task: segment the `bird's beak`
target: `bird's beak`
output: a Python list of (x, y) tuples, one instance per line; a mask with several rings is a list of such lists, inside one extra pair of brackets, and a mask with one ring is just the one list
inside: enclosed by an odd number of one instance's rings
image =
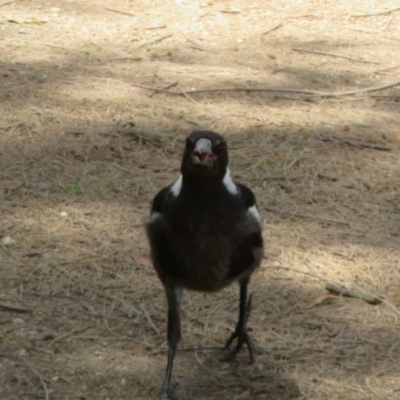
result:
[(216, 157), (215, 156), (212, 151), (212, 144), (210, 140), (208, 139), (202, 138), (197, 141), (195, 148), (193, 152), (192, 157), (194, 164), (203, 164), (208, 166), (212, 164)]

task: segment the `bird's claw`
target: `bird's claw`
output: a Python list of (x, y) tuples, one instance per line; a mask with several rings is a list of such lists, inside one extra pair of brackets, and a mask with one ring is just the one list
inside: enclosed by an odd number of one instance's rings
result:
[(220, 361), (226, 362), (230, 362), (234, 360), (236, 356), (240, 351), (244, 344), (246, 344), (249, 350), (250, 363), (254, 363), (255, 359), (253, 345), (250, 337), (247, 331), (241, 331), (235, 330), (226, 343), (224, 349), (224, 351), (228, 350), (233, 341), (237, 338), (238, 340), (236, 347), (227, 353)]
[(176, 400), (177, 400), (176, 394), (175, 391), (175, 386), (177, 385), (168, 384), (164, 384), (161, 391), (161, 399)]
[(255, 359), (253, 345), (250, 337), (246, 329), (246, 325), (251, 312), (252, 296), (250, 295), (246, 305), (243, 324), (239, 327), (239, 323), (235, 330), (225, 344), (224, 351), (228, 350), (231, 345), (237, 337), (238, 341), (235, 348), (227, 353), (222, 359), (221, 361), (230, 362), (234, 360), (236, 356), (240, 351), (245, 343), (249, 349), (250, 363), (254, 363)]

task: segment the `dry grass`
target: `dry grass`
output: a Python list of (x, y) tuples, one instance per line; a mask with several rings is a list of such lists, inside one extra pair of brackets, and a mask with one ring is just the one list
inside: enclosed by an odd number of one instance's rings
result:
[[(250, 323), (258, 357), (255, 365), (249, 367), (245, 351), (236, 365), (219, 364), (220, 349), (236, 321), (238, 295), (236, 286), (209, 297), (187, 292), (182, 313), (184, 338), (181, 347), (191, 349), (178, 354), (175, 373), (181, 399), (394, 399), (399, 397), (400, 219), (398, 170), (400, 166), (399, 89), (346, 98), (322, 99), (293, 94), (228, 92), (195, 94), (188, 97), (157, 94), (130, 86), (135, 83), (161, 88), (178, 81), (173, 90), (244, 86), (266, 86), (331, 91), (349, 90), (398, 81), (400, 12), (357, 18), (349, 17), (394, 8), (397, 1), (241, 1), (110, 1), (102, 8), (97, 1), (18, 1), (0, 7), (0, 101), (1, 236), (16, 241), (0, 248), (0, 302), (31, 309), (21, 314), (0, 308), (0, 399), (156, 399), (165, 368), (165, 295), (149, 263), (142, 225), (156, 190), (176, 179), (183, 138), (197, 124), (226, 134), (231, 147), (231, 169), (235, 177), (255, 189), (264, 218), (267, 259), (252, 281), (255, 307)], [(334, 299), (309, 307), (324, 292), (325, 281), (340, 282), (352, 288), (383, 297), (387, 302), (375, 307), (354, 299)], [(342, 140), (347, 139), (390, 145), (390, 152), (353, 147)], [(334, 53), (376, 63), (366, 63), (317, 54), (297, 52), (295, 48)]]

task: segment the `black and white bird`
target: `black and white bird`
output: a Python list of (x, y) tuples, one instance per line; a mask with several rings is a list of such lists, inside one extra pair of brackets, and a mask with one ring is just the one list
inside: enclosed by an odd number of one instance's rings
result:
[[(191, 133), (187, 138), (181, 165), (181, 175), (175, 183), (162, 189), (154, 198), (151, 209), (151, 218), (147, 226), (147, 234), (150, 244), (152, 261), (159, 278), (164, 286), (168, 303), (168, 314), (167, 337), (169, 346), (166, 376), (162, 391), (163, 398), (175, 399), (171, 378), (174, 357), (181, 337), (180, 324), (180, 306), (183, 289), (205, 292), (216, 292), (236, 281), (240, 287), (239, 319), (235, 329), (225, 345), (225, 360), (232, 360), (245, 344), (248, 348), (251, 362), (255, 362), (252, 343), (247, 331), (246, 325), (251, 309), (251, 295), (248, 299), (248, 286), (251, 275), (261, 263), (263, 252), (262, 223), (257, 209), (255, 196), (251, 190), (244, 185), (232, 181), (228, 167), (228, 154), (226, 140), (216, 132), (203, 130)], [(233, 349), (228, 351), (235, 338), (237, 342)]]

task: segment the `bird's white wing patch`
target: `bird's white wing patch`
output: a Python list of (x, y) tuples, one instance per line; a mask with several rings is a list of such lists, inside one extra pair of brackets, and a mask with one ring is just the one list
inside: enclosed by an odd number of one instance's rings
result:
[(158, 212), (153, 212), (151, 215), (151, 222), (154, 222), (156, 219), (161, 218), (162, 218), (162, 214)]
[(231, 178), (230, 171), (228, 168), (223, 179), (223, 182), (225, 186), (230, 193), (235, 195), (238, 194), (238, 189), (234, 183)]
[(182, 174), (177, 181), (173, 184), (170, 190), (172, 194), (176, 197), (179, 195), (182, 185)]
[(253, 217), (261, 224), (262, 220), (257, 208), (255, 205), (253, 205), (247, 209), (247, 213), (251, 215)]

